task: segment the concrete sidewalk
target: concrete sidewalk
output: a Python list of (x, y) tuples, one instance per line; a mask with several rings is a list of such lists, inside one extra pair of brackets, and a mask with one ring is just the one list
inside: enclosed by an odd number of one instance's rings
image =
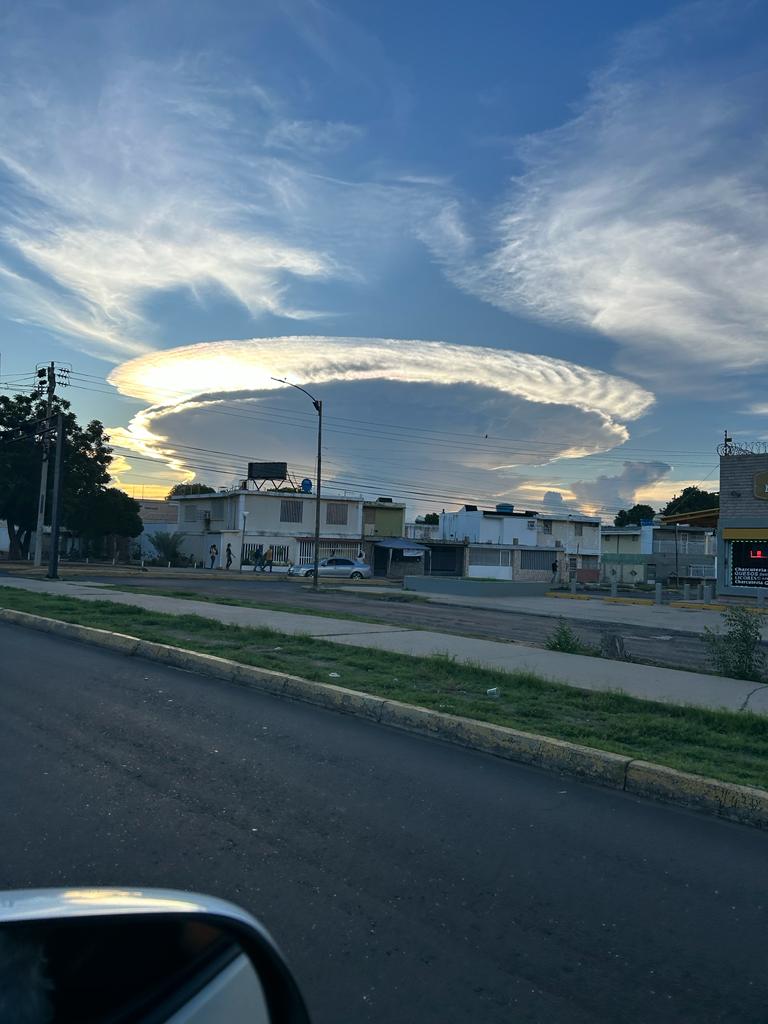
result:
[(143, 594), (122, 593), (96, 585), (32, 580), (3, 579), (2, 586), (37, 593), (46, 593), (94, 601), (107, 601), (175, 615), (195, 615), (229, 624), (251, 627), (268, 627), (288, 634), (313, 636), (336, 643), (416, 656), (447, 655), (459, 661), (507, 671), (524, 670), (564, 684), (595, 691), (619, 691), (639, 698), (712, 709), (746, 710), (768, 715), (768, 686), (754, 683), (695, 673), (548, 651), (519, 644), (482, 640), (428, 631), (402, 629), (389, 626), (286, 612), (224, 605)]
[[(403, 591), (432, 603), (477, 609), (484, 609), (591, 621), (627, 626), (657, 627), (660, 633), (667, 631), (696, 633), (701, 634), (706, 627), (717, 629), (722, 621), (721, 612), (696, 608), (683, 608), (659, 605), (614, 604), (600, 598), (583, 595), (558, 597), (534, 596), (486, 598)], [(356, 591), (371, 593), (393, 593), (389, 588), (345, 586), (345, 592)], [(768, 641), (768, 615), (762, 631), (763, 638)]]

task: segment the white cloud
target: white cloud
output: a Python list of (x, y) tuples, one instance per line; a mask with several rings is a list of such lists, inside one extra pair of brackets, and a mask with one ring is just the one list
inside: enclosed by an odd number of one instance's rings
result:
[(279, 120), (266, 134), (265, 141), (267, 148), (284, 149), (294, 151), (300, 154), (334, 152), (346, 147), (361, 137), (363, 133), (361, 127), (343, 122), (325, 121)]
[(750, 6), (696, 4), (626, 37), (613, 65), (595, 80), (580, 114), (560, 128), (528, 138), (521, 147), (524, 169), (493, 216), (493, 242), (485, 257), (471, 254), (455, 206), (448, 207), (431, 240), (454, 282), (504, 309), (521, 311), (555, 322), (585, 325), (619, 341), (629, 351), (622, 364), (649, 376), (663, 377), (669, 360), (743, 368), (766, 362), (768, 309), (768, 211), (763, 99), (768, 91), (768, 56), (761, 42), (752, 51), (744, 43), (736, 60), (713, 56), (705, 49), (715, 34), (725, 43), (734, 22), (743, 32)]
[[(220, 484), (243, 472), (246, 458), (287, 458), (303, 474), (310, 470), (314, 413), (301, 396), (270, 378), (280, 376), (318, 392), (325, 402), (329, 473), (352, 486), (426, 492), (444, 506), (462, 498), (489, 501), (515, 498), (526, 478), (510, 470), (605, 451), (628, 440), (626, 423), (644, 414), (654, 397), (626, 380), (559, 360), (517, 352), (431, 341), (298, 336), (204, 343), (140, 356), (116, 368), (109, 377), (120, 393), (152, 403), (123, 430), (111, 433), (118, 444), (179, 471), (214, 465), (206, 474)], [(216, 458), (189, 450), (187, 446), (238, 453), (238, 458)]]
[(634, 461), (628, 460), (623, 463), (621, 473), (614, 475), (601, 475), (593, 480), (582, 480), (569, 483), (569, 489), (576, 498), (580, 506), (612, 509), (631, 507), (638, 499), (638, 494), (658, 493), (655, 485), (667, 478), (672, 469), (669, 464), (659, 461)]

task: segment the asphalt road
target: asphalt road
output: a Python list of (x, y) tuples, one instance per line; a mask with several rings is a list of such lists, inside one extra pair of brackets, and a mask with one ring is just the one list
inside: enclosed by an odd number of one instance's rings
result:
[[(542, 646), (557, 624), (551, 616), (415, 602), (401, 603), (366, 596), (358, 591), (346, 593), (342, 589), (314, 594), (303, 581), (282, 579), (274, 582), (260, 579), (163, 580), (84, 576), (82, 581), (110, 583), (122, 588), (137, 587), (188, 592), (192, 594), (262, 601), (291, 608), (297, 605), (325, 611), (369, 615), (387, 623), (496, 640), (515, 641)], [(697, 634), (631, 625), (618, 629), (615, 623), (568, 618), (566, 613), (563, 617), (582, 641), (599, 647), (605, 631), (623, 636), (626, 651), (637, 660), (691, 670), (708, 670), (710, 666), (706, 650)], [(393, 589), (393, 598), (402, 592)]]
[(0, 625), (0, 807), (2, 811), (0, 886), (83, 885), (161, 885), (200, 890), (235, 900), (263, 919), (289, 956), (317, 1023), (419, 1021), (423, 1024), (558, 1022), (765, 1022), (768, 997), (766, 929), (768, 835), (322, 710), (7, 625)]

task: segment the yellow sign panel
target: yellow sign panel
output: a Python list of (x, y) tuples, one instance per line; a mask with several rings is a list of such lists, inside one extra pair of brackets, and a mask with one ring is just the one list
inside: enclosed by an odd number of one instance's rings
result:
[(768, 471), (764, 471), (754, 475), (754, 496), (759, 499), (768, 500)]
[(755, 540), (768, 541), (768, 529), (760, 528), (723, 528), (722, 535), (725, 540)]

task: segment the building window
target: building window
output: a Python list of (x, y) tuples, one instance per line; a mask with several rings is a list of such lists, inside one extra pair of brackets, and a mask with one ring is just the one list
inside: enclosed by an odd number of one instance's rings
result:
[(303, 518), (303, 501), (295, 499), (281, 499), (280, 516), (280, 522), (293, 523), (301, 523)]
[(583, 523), (574, 523), (575, 537), (583, 537)]
[(328, 502), (326, 509), (326, 525), (347, 525), (348, 521), (348, 504), (339, 502)]
[(198, 505), (190, 503), (184, 503), (184, 517), (183, 521), (186, 523), (192, 523), (197, 521), (198, 517)]
[(364, 507), (363, 516), (363, 520), (365, 525), (374, 525), (376, 520), (376, 510), (371, 507)]
[(553, 554), (552, 550), (521, 550), (520, 555), (521, 558), (520, 565), (521, 570), (552, 570)]
[(552, 522), (545, 520), (541, 520), (541, 529), (543, 533), (548, 534), (552, 534)]
[(491, 546), (485, 547), (470, 547), (469, 552), (469, 564), (475, 566), (509, 567), (511, 564), (511, 553), (509, 549), (498, 548)]

